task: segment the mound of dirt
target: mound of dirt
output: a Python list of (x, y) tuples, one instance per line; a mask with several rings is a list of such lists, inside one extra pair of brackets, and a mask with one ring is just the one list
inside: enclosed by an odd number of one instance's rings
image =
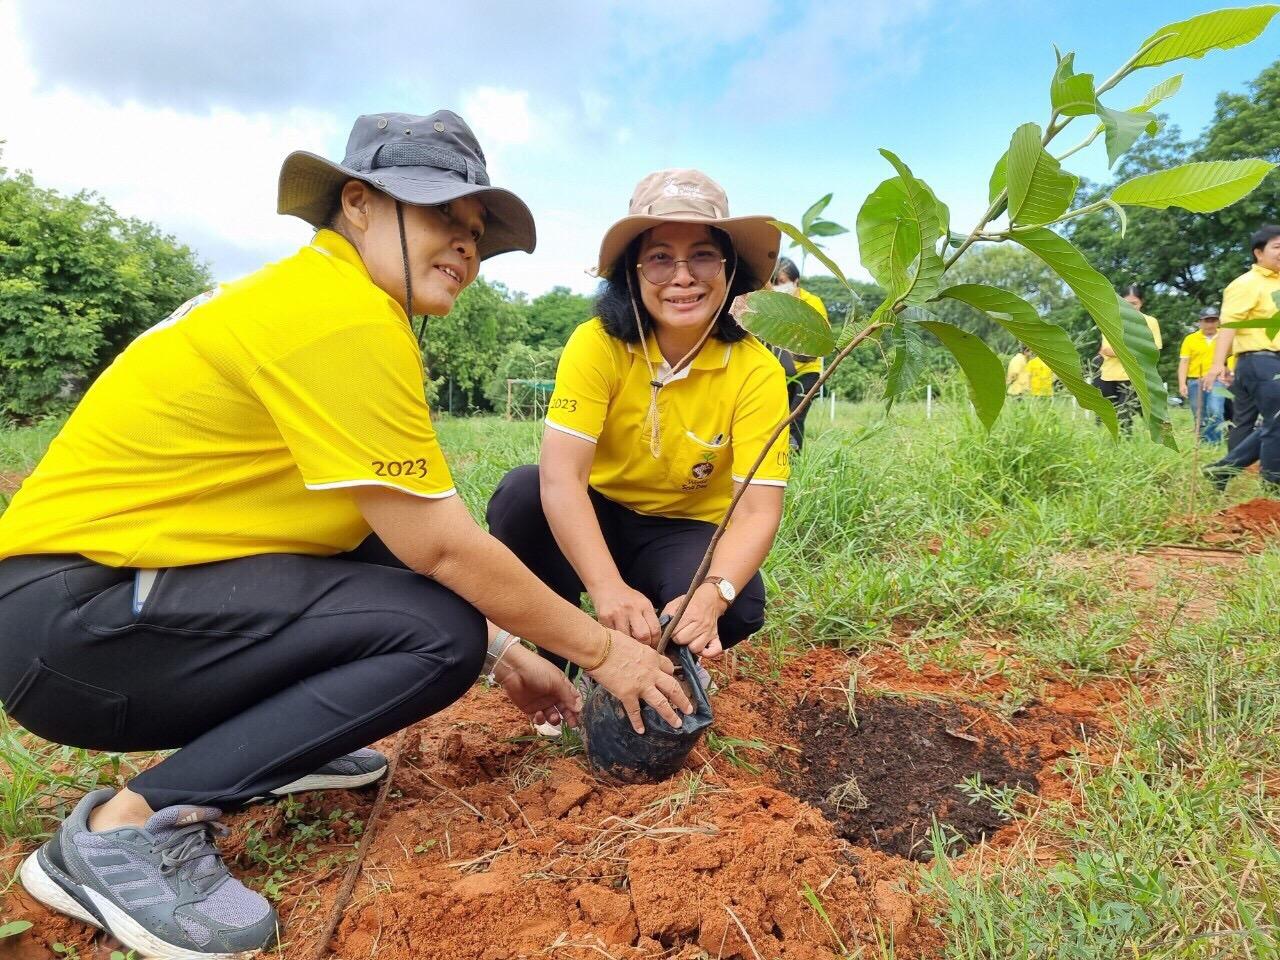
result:
[(998, 812), (988, 798), (967, 795), (960, 787), (966, 780), (987, 788), (1035, 793), (1039, 786), (1034, 772), (1041, 765), (1033, 747), (1025, 756), (1019, 746), (972, 733), (976, 718), (952, 704), (865, 697), (852, 712), (817, 701), (805, 704), (797, 710), (798, 741), (804, 746), (799, 768), (788, 777), (788, 788), (823, 811), (848, 841), (916, 860), (931, 860), (930, 829), (934, 820), (967, 844), (986, 839), (1007, 824), (1007, 817)]
[(1264, 537), (1272, 537), (1280, 535), (1280, 500), (1257, 498), (1228, 508), (1216, 515), (1214, 519), (1225, 531)]

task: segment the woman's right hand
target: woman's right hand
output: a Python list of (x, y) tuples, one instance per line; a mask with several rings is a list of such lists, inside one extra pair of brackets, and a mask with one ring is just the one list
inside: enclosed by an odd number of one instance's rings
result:
[(611, 631), (612, 645), (605, 662), (587, 674), (621, 702), (634, 729), (639, 734), (645, 733), (641, 715), (641, 701), (650, 705), (672, 727), (680, 727), (682, 722), (677, 710), (688, 716), (694, 709), (675, 677), (673, 662), (645, 644), (617, 631)]
[(620, 580), (616, 583), (589, 592), (599, 622), (608, 628), (619, 631), (643, 643), (656, 647), (662, 631), (650, 600), (643, 594)]

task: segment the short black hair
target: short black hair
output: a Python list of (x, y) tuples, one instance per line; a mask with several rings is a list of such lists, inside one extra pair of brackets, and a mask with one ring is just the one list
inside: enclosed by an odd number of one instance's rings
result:
[[(607, 333), (623, 342), (636, 343), (641, 339), (636, 329), (628, 277), (632, 275), (632, 284), (638, 287), (634, 274), (644, 236), (643, 232), (633, 240), (613, 264), (598, 291), (595, 307)], [(760, 289), (761, 283), (747, 262), (738, 257), (728, 233), (711, 227), (712, 238), (726, 257), (725, 271), (736, 271), (729, 294), (712, 330), (712, 335), (721, 341), (731, 343), (744, 339), (748, 334), (731, 315), (730, 309), (736, 297)], [(646, 337), (653, 328), (653, 321), (637, 291), (635, 302)]]
[(1261, 249), (1265, 247), (1271, 240), (1280, 235), (1280, 226), (1272, 224), (1264, 224), (1251, 236), (1251, 252), (1255, 254)]
[(773, 276), (773, 282), (777, 283), (780, 279), (794, 282), (798, 282), (800, 278), (800, 272), (794, 261), (786, 257), (779, 257)]
[(1122, 292), (1122, 296), (1134, 296), (1141, 300), (1145, 300), (1142, 289), (1136, 284), (1131, 283), (1125, 286)]

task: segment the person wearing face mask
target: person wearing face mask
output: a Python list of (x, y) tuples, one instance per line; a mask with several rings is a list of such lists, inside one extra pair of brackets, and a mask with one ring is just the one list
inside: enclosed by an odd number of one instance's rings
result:
[(460, 116), (444, 110), (427, 117), (387, 113), (357, 119), (342, 164), (300, 151), (284, 160), (277, 208), (317, 227), (313, 241), (294, 255), (194, 299), (135, 340), (94, 383), (0, 520), (0, 697), (9, 716), (32, 732), (58, 743), (107, 751), (176, 750), (122, 788), (92, 791), (19, 871), (27, 892), (54, 910), (104, 928), (136, 953), (155, 958), (245, 957), (277, 940), (275, 910), (230, 874), (215, 845), (221, 812), (269, 795), (368, 784), (386, 774), (386, 758), (364, 747), (455, 702), (484, 669), (531, 719), (575, 719), (581, 700), (563, 675), (535, 653), (505, 640), (486, 649), (486, 618), (575, 663), (637, 712), (642, 698), (675, 724), (692, 709), (665, 659), (626, 633), (604, 627), (547, 589), (503, 545), (476, 526), (456, 491), (426, 405), (421, 352), (410, 316), (446, 314), (487, 257), (535, 247), (534, 219), (518, 196), (490, 185), (481, 148)]
[(659, 614), (675, 612), (732, 497), (760, 455), (763, 465), (751, 481), (672, 639), (709, 658), (761, 629), (766, 595), (758, 569), (771, 549), (781, 518), (790, 458), (785, 430), (769, 446), (769, 437), (788, 414), (785, 377), (773, 353), (738, 325), (729, 311), (735, 297), (759, 288), (772, 274), (781, 236), (764, 216), (731, 217), (723, 188), (697, 170), (664, 170), (645, 176), (634, 191), (629, 214), (609, 228), (601, 244), (597, 270), (604, 279), (596, 304), (598, 316), (577, 327), (567, 343), (558, 368), (538, 465), (518, 467), (503, 478), (490, 501), (487, 514), (490, 530), (561, 596), (576, 604), (586, 591), (601, 622), (648, 644), (660, 639)]
[[(794, 354), (779, 348), (773, 348), (788, 376), (788, 395), (790, 407), (793, 411), (820, 377), (823, 367), (823, 358)], [(825, 320), (829, 318), (822, 299), (800, 287), (800, 271), (794, 262), (786, 257), (780, 257), (770, 287), (774, 291), (797, 297), (818, 312)], [(792, 451), (799, 452), (803, 444), (805, 420), (809, 411), (807, 407), (790, 425)]]

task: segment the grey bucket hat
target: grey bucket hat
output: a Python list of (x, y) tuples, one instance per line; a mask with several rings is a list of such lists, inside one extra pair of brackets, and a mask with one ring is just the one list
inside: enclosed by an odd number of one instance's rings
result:
[(354, 123), (341, 165), (304, 150), (290, 153), (280, 169), (277, 213), (297, 216), (316, 227), (324, 227), (339, 189), (349, 178), (366, 182), (405, 204), (430, 206), (469, 196), (483, 203), (488, 213), (486, 230), (477, 247), (480, 260), (511, 251), (533, 252), (537, 239), (531, 211), (513, 192), (491, 186), (483, 152), (473, 132), (458, 114), (443, 109), (426, 117), (395, 113), (361, 115)]

